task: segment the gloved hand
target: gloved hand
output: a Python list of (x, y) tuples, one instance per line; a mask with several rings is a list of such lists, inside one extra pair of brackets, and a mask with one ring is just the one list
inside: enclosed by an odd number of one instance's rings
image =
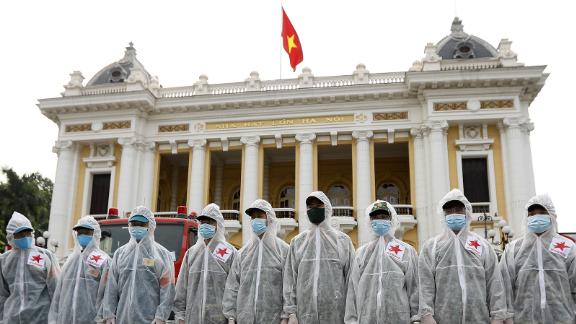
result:
[(280, 324), (288, 324), (288, 319), (281, 319), (281, 320)]
[(155, 319), (153, 323), (154, 324), (164, 324), (167, 322), (163, 321), (165, 320)]
[(491, 324), (504, 324), (504, 320), (500, 319), (493, 319), (492, 321), (491, 319)]
[(431, 314), (426, 315), (422, 316), (421, 320), (421, 324), (437, 324), (437, 322), (436, 322)]
[(507, 324), (514, 324), (513, 318), (510, 318), (506, 319), (504, 323)]
[(289, 315), (288, 324), (298, 324), (298, 320), (296, 316), (296, 314), (291, 314)]
[(232, 319), (228, 319), (228, 324), (236, 324), (236, 321), (235, 320), (231, 318)]
[(111, 319), (107, 319), (105, 323), (108, 324), (115, 324), (115, 318), (109, 318)]

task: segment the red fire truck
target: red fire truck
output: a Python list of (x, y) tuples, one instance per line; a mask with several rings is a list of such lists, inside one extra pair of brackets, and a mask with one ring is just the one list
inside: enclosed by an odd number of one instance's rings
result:
[[(165, 247), (171, 254), (175, 263), (176, 276), (178, 275), (185, 253), (189, 247), (196, 243), (198, 226), (194, 212), (187, 216), (186, 206), (179, 206), (177, 212), (165, 212), (155, 213), (155, 217), (157, 226), (154, 235), (155, 241)], [(128, 230), (128, 218), (118, 218), (118, 210), (110, 207), (107, 218), (99, 221), (101, 227), (102, 235), (100, 246), (102, 250), (112, 256), (117, 249), (128, 242), (130, 238)]]

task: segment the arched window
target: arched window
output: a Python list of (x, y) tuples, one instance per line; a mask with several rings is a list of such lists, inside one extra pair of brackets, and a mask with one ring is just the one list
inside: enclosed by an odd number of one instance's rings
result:
[(400, 202), (400, 191), (396, 184), (390, 182), (386, 182), (381, 184), (378, 188), (377, 193), (377, 199), (384, 200), (388, 202), (393, 205), (395, 204), (399, 204)]
[(233, 194), (232, 196), (232, 200), (231, 205), (233, 210), (239, 210), (240, 208), (240, 189), (236, 189)]
[(279, 198), (279, 202), (280, 208), (295, 208), (295, 190), (294, 186), (285, 186), (280, 193)]
[(351, 206), (352, 202), (350, 190), (346, 186), (342, 184), (337, 184), (332, 186), (331, 186), (327, 192), (327, 195), (331, 202), (332, 206)]

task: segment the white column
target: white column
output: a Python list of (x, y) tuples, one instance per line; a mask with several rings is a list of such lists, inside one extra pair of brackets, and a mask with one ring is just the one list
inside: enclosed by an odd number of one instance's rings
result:
[(58, 155), (57, 167), (52, 197), (49, 224), (50, 240), (57, 240), (59, 245), (56, 251), (59, 257), (63, 257), (67, 253), (68, 241), (72, 224), (70, 222), (73, 215), (71, 212), (71, 194), (74, 184), (72, 180), (75, 178), (73, 174), (74, 170), (74, 161), (75, 149), (72, 141), (57, 141), (52, 151)]
[(525, 212), (524, 208), (526, 203), (534, 193), (533, 182), (530, 165), (531, 156), (525, 146), (529, 140), (527, 139), (529, 130), (531, 129), (531, 124), (519, 118), (506, 118), (503, 122), (507, 141), (508, 177), (509, 181), (510, 209), (511, 213), (508, 218), (513, 231), (517, 235), (524, 232), (524, 228), (522, 228)]
[(118, 192), (118, 208), (120, 213), (120, 217), (124, 217), (125, 214), (130, 212), (135, 206), (135, 196), (136, 188), (134, 188), (136, 159), (137, 151), (135, 138), (120, 138), (118, 142), (122, 147), (121, 161), (119, 181)]
[(258, 170), (259, 166), (259, 146), (260, 138), (257, 136), (247, 136), (241, 138), (241, 142), (245, 145), (243, 161), (242, 166), (243, 172), (241, 200), (242, 199), (240, 214), (242, 218), (242, 232), (243, 244), (247, 242), (251, 236), (251, 232), (250, 217), (244, 213), (244, 210), (258, 198), (258, 184), (259, 174)]
[(223, 176), (224, 166), (223, 162), (219, 161), (217, 161), (215, 167), (214, 192), (214, 201), (217, 205), (221, 206), (222, 202), (222, 196)]
[(371, 177), (370, 145), (369, 141), (373, 135), (373, 131), (355, 131), (351, 134), (356, 140), (356, 187), (355, 200), (358, 229), (358, 245), (360, 246), (372, 240), (375, 237), (370, 228), (370, 219), (365, 214), (365, 210), (371, 203), (371, 182), (374, 181)]
[(146, 207), (151, 208), (152, 204), (153, 194), (154, 181), (158, 181), (158, 179), (155, 179), (155, 174), (156, 144), (153, 142), (143, 143), (142, 162), (142, 166), (140, 174), (136, 177), (140, 180), (137, 203), (138, 205), (142, 205)]
[(427, 215), (430, 219), (430, 231), (429, 235), (433, 236), (441, 232), (440, 221), (436, 212), (436, 208), (438, 203), (450, 189), (449, 179), (448, 164), (446, 159), (447, 153), (447, 149), (445, 137), (448, 126), (447, 121), (434, 121), (427, 124), (428, 136), (428, 142), (430, 155), (429, 159), (430, 169), (430, 173), (428, 179), (430, 182), (431, 196), (430, 194), (431, 201), (430, 201)]
[(298, 204), (297, 208), (298, 214), (299, 231), (302, 232), (309, 228), (309, 220), (307, 216), (306, 199), (309, 194), (313, 191), (314, 178), (313, 169), (313, 164), (314, 160), (313, 155), (313, 148), (312, 144), (316, 137), (316, 135), (312, 133), (306, 133), (304, 134), (297, 134), (295, 138), (299, 143), (299, 160), (297, 161), (299, 169), (298, 188), (296, 188), (298, 197)]
[(188, 179), (189, 209), (195, 211), (199, 214), (202, 210), (204, 206), (205, 176), (205, 164), (206, 144), (208, 142), (204, 139), (197, 139), (193, 140), (189, 140), (188, 144), (192, 149), (192, 168), (190, 174), (190, 179)]
[(426, 161), (424, 149), (424, 145), (423, 132), (421, 128), (413, 128), (410, 132), (413, 137), (413, 151), (414, 171), (414, 182), (415, 188), (411, 188), (415, 193), (415, 202), (412, 202), (416, 212), (417, 225), (419, 246), (422, 246), (425, 241), (431, 237), (430, 228), (435, 219), (433, 215), (427, 215), (427, 206), (426, 173)]
[(263, 166), (263, 180), (262, 199), (269, 201), (269, 180), (270, 164), (268, 161), (264, 161)]

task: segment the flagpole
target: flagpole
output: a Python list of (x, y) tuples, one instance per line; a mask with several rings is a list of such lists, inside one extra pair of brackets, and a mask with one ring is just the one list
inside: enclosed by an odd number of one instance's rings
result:
[[(282, 37), (282, 41), (280, 42), (279, 61), (279, 78), (281, 81), (282, 77), (282, 59), (283, 41), (284, 41), (282, 36), (281, 39)], [(282, 35), (283, 25), (283, 8), (281, 4), (281, 35)]]

